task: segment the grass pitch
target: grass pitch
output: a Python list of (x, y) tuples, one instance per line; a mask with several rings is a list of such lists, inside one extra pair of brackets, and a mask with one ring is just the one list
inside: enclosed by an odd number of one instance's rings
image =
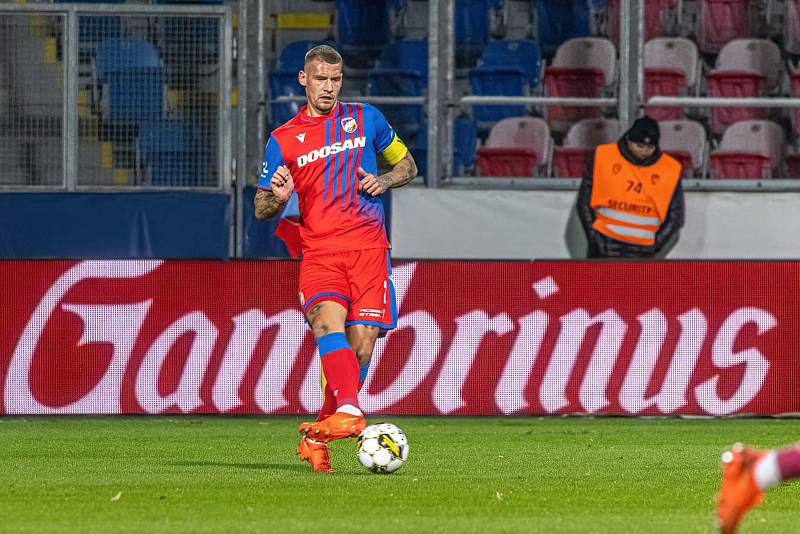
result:
[[(74, 417), (0, 418), (0, 532), (321, 532), (526, 532), (636, 532), (713, 533), (714, 495), (719, 485), (719, 456), (723, 446), (739, 440), (767, 448), (800, 440), (799, 420), (742, 419), (710, 420), (592, 418), (486, 418), (372, 417), (369, 422), (392, 421), (407, 433), (411, 446), (409, 462), (394, 475), (371, 475), (358, 464), (353, 442), (335, 442), (332, 447), (334, 475), (314, 474), (294, 456), (296, 417)], [(783, 485), (768, 494), (766, 502), (746, 517), (741, 532), (797, 532), (800, 524), (800, 483)]]

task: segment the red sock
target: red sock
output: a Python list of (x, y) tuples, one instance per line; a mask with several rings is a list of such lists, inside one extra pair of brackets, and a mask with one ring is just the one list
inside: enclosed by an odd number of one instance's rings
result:
[(337, 409), (344, 405), (351, 405), (358, 408), (358, 401), (357, 397), (360, 371), (357, 357), (347, 342), (344, 332), (335, 332), (319, 337), (317, 341), (321, 362), (322, 371), (327, 381), (327, 385), (335, 398)]
[(800, 444), (791, 447), (777, 451), (777, 460), (782, 481), (798, 478), (800, 478)]
[(335, 413), (337, 406), (336, 400), (334, 394), (326, 380), (323, 390), (323, 401), (317, 421), (320, 421)]

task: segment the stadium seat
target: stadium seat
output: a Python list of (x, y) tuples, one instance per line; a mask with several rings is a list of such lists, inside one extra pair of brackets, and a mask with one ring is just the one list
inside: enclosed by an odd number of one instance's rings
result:
[(772, 177), (775, 170), (782, 164), (785, 140), (783, 132), (780, 126), (772, 121), (758, 120), (747, 120), (730, 125), (724, 133), (718, 149), (711, 152), (710, 157), (710, 173), (712, 178), (723, 179), (768, 179)]
[[(271, 98), (276, 98), (280, 96), (301, 96), (305, 94), (304, 88), (298, 83), (298, 73), (303, 67), (304, 58), (307, 51), (318, 44), (333, 44), (327, 41), (305, 40), (288, 43), (281, 52), (275, 68), (268, 75), (268, 84)], [(299, 111), (300, 103), (272, 103), (270, 107), (271, 122), (276, 127), (290, 120)]]
[(456, 67), (461, 68), (472, 66), (476, 59), (480, 56), (490, 37), (489, 10), (489, 0), (456, 0), (455, 7), (455, 57)]
[(104, 118), (111, 122), (119, 122), (136, 123), (161, 121), (164, 109), (164, 73), (156, 48), (150, 43), (144, 40), (116, 38), (98, 43), (94, 63), (95, 87), (108, 86), (108, 94), (104, 93)]
[[(375, 68), (369, 71), (367, 79), (367, 94), (375, 96), (422, 96), (428, 84), (428, 47), (427, 40), (403, 40), (390, 43), (384, 48), (379, 57)], [(422, 104), (401, 105), (397, 104), (381, 104), (381, 110), (395, 129), (407, 136), (414, 136), (419, 129), (424, 117)]]
[[(700, 65), (696, 44), (687, 39), (676, 37), (660, 37), (648, 41), (644, 48), (644, 89), (645, 101), (654, 96), (684, 96), (697, 87), (697, 82)], [(682, 119), (683, 115), (683, 108), (673, 106), (667, 107), (645, 106), (645, 113), (658, 121)]]
[[(778, 86), (782, 70), (780, 50), (774, 42), (762, 39), (737, 39), (725, 45), (718, 56), (715, 69), (706, 75), (709, 96), (718, 97), (749, 97), (766, 96)], [(766, 108), (717, 107), (712, 110), (711, 130), (718, 135), (729, 125), (744, 120), (765, 118)]]
[(705, 129), (699, 122), (688, 120), (668, 120), (659, 122), (660, 134), (660, 150), (672, 156), (682, 164), (682, 177), (703, 177), (703, 169), (707, 152), (707, 138)]
[(750, 14), (751, 0), (699, 0), (698, 5), (699, 12), (698, 17), (697, 44), (702, 53), (717, 54), (725, 44), (735, 39), (750, 37), (752, 33)]
[(477, 150), (477, 163), (482, 176), (519, 176), (528, 177), (545, 175), (550, 158), (551, 146), (551, 139), (549, 126), (543, 119), (530, 117), (514, 117), (503, 119), (491, 129), (485, 146)]
[(208, 168), (203, 162), (204, 151), (201, 149), (199, 133), (195, 128), (177, 121), (162, 123), (145, 123), (139, 128), (138, 149), (139, 168), (144, 171), (146, 177), (143, 181), (149, 185), (160, 186), (177, 186), (194, 187), (208, 185)]
[(584, 119), (573, 125), (567, 133), (562, 146), (555, 147), (553, 157), (557, 176), (566, 177), (582, 177), (585, 171), (587, 159), (598, 145), (616, 142), (621, 134), (621, 127), (619, 121), (615, 119)]
[(800, 54), (800, 0), (785, 0), (785, 9), (783, 29), (784, 48), (787, 53), (796, 55)]
[(390, 39), (390, 7), (386, 0), (335, 0), (337, 41), (340, 45), (341, 52), (348, 66), (359, 69), (367, 69), (372, 67), (377, 56)]
[(540, 0), (536, 2), (537, 39), (544, 53), (550, 57), (561, 45), (570, 39), (578, 37), (587, 37), (591, 35), (591, 22), (595, 11), (603, 9), (602, 2), (594, 0)]
[[(117, 38), (121, 36), (121, 18), (118, 16), (110, 16), (89, 14), (81, 13), (78, 18), (79, 31), (79, 42), (81, 45), (86, 44), (95, 44), (106, 39)], [(88, 0), (84, 3), (94, 4), (99, 3), (117, 4), (128, 2), (126, 0)], [(55, 3), (65, 4), (70, 3), (75, 3), (75, 0), (55, 0)]]
[(788, 154), (786, 157), (786, 170), (788, 178), (796, 179), (800, 179), (800, 154), (796, 150), (792, 153)]
[[(488, 45), (478, 62), (478, 66), (470, 70), (470, 86), (473, 95), (527, 96), (539, 85), (542, 67), (540, 50), (536, 42), (531, 40), (496, 40)], [(499, 120), (508, 117), (526, 115), (525, 106), (515, 105), (473, 106), (473, 115), (478, 123), (479, 129), (486, 130)]]
[[(457, 117), (453, 123), (453, 175), (463, 175), (475, 163), (475, 151), (477, 140), (475, 121), (467, 117)], [(428, 146), (427, 129), (427, 122), (423, 122), (416, 140), (415, 145), (411, 149), (420, 175), (427, 176), (427, 150)]]
[[(578, 97), (602, 97), (605, 91), (613, 92), (616, 79), (616, 49), (609, 39), (591, 37), (570, 39), (559, 47), (551, 65), (545, 69), (545, 88), (548, 96)], [(573, 123), (586, 118), (598, 118), (601, 114), (601, 107), (551, 105), (547, 107), (547, 117), (554, 131), (564, 131)]]
[[(789, 74), (789, 78), (790, 94), (794, 97), (800, 97), (800, 69), (792, 68)], [(792, 108), (791, 112), (792, 126), (795, 133), (800, 133), (800, 108)]]
[[(645, 0), (645, 39), (649, 40), (658, 37), (673, 35), (680, 23), (680, 8), (678, 0)], [(608, 0), (608, 13), (609, 35), (614, 43), (619, 43), (620, 7), (620, 0)]]

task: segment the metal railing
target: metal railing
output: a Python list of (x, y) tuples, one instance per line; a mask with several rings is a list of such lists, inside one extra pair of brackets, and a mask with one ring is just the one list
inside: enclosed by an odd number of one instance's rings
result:
[[(174, 188), (231, 191), (233, 121), (230, 97), (232, 90), (232, 6), (123, 4), (28, 4), (0, 4), (0, 20), (3, 64), (9, 72), (0, 84), (8, 109), (0, 129), (2, 136), (24, 140), (25, 150), (12, 146), (11, 153), (28, 154), (23, 161), (8, 162), (0, 173), (0, 189), (28, 188), (65, 190), (88, 189), (117, 190)], [(41, 171), (47, 162), (53, 162), (50, 173)]]

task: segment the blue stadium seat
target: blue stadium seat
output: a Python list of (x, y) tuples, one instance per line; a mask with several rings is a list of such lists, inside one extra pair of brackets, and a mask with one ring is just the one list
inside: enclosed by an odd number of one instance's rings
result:
[[(368, 72), (367, 89), (368, 95), (381, 96), (422, 96), (428, 82), (428, 40), (403, 40), (389, 43), (380, 54), (376, 67)], [(394, 128), (406, 136), (414, 135), (419, 128), (424, 116), (422, 104), (418, 105), (381, 105), (380, 108)]]
[[(98, 16), (82, 13), (79, 17), (79, 42), (82, 44), (88, 43), (93, 44), (104, 40), (121, 36), (121, 18), (118, 16)], [(87, 0), (84, 2), (80, 0), (84, 3), (104, 3), (115, 4), (124, 3), (128, 0)], [(75, 0), (55, 0), (55, 3), (75, 3)]]
[[(191, 87), (194, 80), (203, 74), (202, 70), (197, 67), (201, 65), (217, 65), (220, 60), (220, 43), (221, 19), (213, 16), (198, 16), (194, 17), (164, 17), (164, 44), (165, 56), (170, 64), (171, 77), (170, 86)], [(190, 2), (176, 2), (184, 5)], [(210, 0), (206, 3), (214, 3)]]
[[(475, 158), (477, 139), (476, 126), (474, 121), (467, 117), (459, 117), (454, 119), (453, 128), (453, 175), (463, 175), (467, 169), (474, 164)], [(416, 139), (415, 145), (411, 150), (418, 168), (419, 174), (427, 177), (427, 150), (428, 146), (427, 131), (427, 122), (424, 122)]]
[[(298, 71), (302, 70), (306, 52), (313, 47), (320, 44), (335, 44), (328, 41), (306, 40), (292, 42), (286, 45), (281, 52), (275, 69), (268, 74), (268, 83), (271, 99), (280, 96), (301, 96), (305, 94), (304, 88), (298, 83)], [(272, 124), (276, 127), (291, 119), (299, 111), (300, 103), (290, 103), (284, 104), (272, 103), (270, 108)]]
[(163, 115), (164, 101), (164, 74), (160, 59), (154, 46), (149, 42), (137, 39), (114, 38), (97, 44), (95, 60), (95, 79), (98, 86), (108, 85), (108, 107), (106, 119), (111, 122), (122, 122), (135, 123), (160, 121)]
[(371, 68), (375, 58), (389, 41), (391, 35), (390, 30), (390, 6), (386, 0), (335, 0), (336, 14), (337, 40), (341, 46), (341, 52), (345, 59), (345, 63), (351, 67), (361, 69)]
[(548, 56), (555, 52), (559, 45), (571, 38), (591, 36), (591, 18), (594, 11), (605, 7), (603, 0), (538, 0), (536, 4), (537, 16), (537, 39), (544, 53)]
[[(455, 23), (456, 67), (467, 67), (473, 65), (476, 59), (480, 56), (490, 37), (490, 27), (489, 18), (490, 0), (457, 0), (455, 7)], [(491, 0), (492, 5), (496, 4), (498, 0)]]
[(199, 133), (197, 129), (180, 121), (158, 123), (145, 123), (139, 128), (138, 149), (140, 168), (147, 170), (149, 177), (148, 184), (156, 186), (181, 186), (192, 187), (210, 185), (208, 178), (208, 166), (205, 161), (205, 152), (201, 146)]
[[(536, 41), (520, 39), (518, 40), (504, 40), (492, 41), (487, 47), (478, 62), (478, 66), (470, 70), (470, 84), (472, 93), (476, 95), (492, 95), (523, 96), (529, 94), (531, 90), (539, 85), (540, 81), (542, 63), (540, 50)], [(473, 106), (473, 115), (482, 131), (487, 131), (492, 124), (506, 117), (521, 116), (526, 114), (525, 107), (517, 105), (495, 106)]]

